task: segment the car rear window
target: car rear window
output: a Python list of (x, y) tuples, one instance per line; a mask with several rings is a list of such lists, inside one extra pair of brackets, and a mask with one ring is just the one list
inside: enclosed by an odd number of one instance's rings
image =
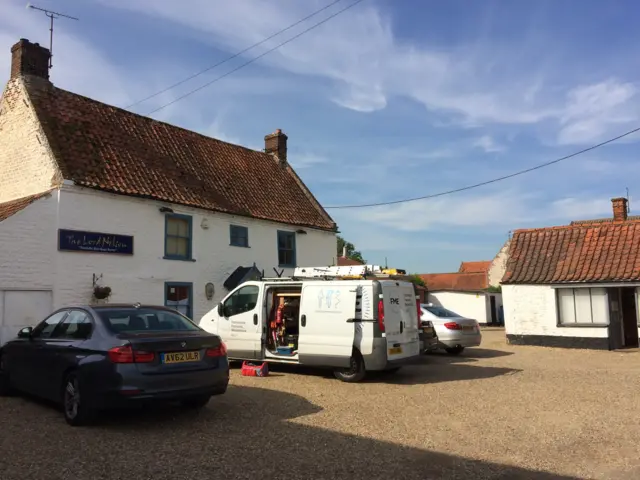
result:
[(165, 310), (155, 309), (133, 308), (129, 309), (101, 309), (97, 310), (98, 315), (109, 329), (115, 333), (132, 333), (149, 332), (172, 331), (196, 331), (201, 329), (199, 327), (186, 318), (176, 313)]
[(436, 316), (441, 318), (460, 317), (460, 315), (443, 307), (435, 306), (426, 306), (425, 309)]

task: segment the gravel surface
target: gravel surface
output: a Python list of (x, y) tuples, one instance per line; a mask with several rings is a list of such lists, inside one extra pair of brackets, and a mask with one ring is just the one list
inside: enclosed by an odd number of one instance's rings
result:
[(234, 369), (230, 390), (198, 413), (181, 411), (177, 406), (108, 414), (95, 427), (69, 428), (58, 411), (46, 404), (20, 397), (0, 399), (0, 480), (27, 479), (218, 479), (296, 479), (300, 478), (399, 479), (571, 479), (575, 478), (618, 479), (640, 478), (640, 402), (639, 397), (640, 351), (602, 352), (507, 346), (501, 330), (486, 330), (482, 348), (469, 349), (457, 358), (438, 353), (426, 357), (423, 364), (405, 368), (396, 374), (378, 375), (362, 384), (344, 384), (321, 372), (280, 367), (268, 378), (244, 378)]

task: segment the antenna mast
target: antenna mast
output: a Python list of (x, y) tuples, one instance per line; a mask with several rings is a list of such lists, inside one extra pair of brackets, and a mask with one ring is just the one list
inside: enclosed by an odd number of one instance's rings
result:
[(629, 191), (628, 187), (626, 187), (626, 191), (627, 205), (627, 213), (630, 213), (630, 206)]
[(50, 40), (49, 49), (50, 53), (49, 60), (49, 69), (53, 68), (52, 67), (53, 47), (53, 35), (54, 19), (62, 17), (77, 21), (80, 19), (68, 15), (56, 12), (51, 11), (32, 5), (29, 2), (26, 7), (44, 12), (46, 16), (50, 18)]

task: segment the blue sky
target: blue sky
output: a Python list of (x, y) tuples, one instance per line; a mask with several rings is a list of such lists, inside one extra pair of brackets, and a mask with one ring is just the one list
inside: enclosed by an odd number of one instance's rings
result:
[[(324, 206), (387, 201), (430, 194), (490, 179), (571, 153), (640, 125), (638, 40), (640, 31), (636, 26), (640, 5), (632, 1), (494, 1), (366, 0), (362, 3), (236, 73), (152, 115), (158, 119), (256, 149), (263, 148), (263, 136), (279, 127), (289, 135), (289, 160)], [(219, 61), (293, 23), (332, 0), (180, 0), (40, 0), (34, 4), (81, 18), (79, 22), (61, 19), (56, 22), (52, 80), (57, 86), (124, 107)], [(367, 260), (419, 272), (455, 271), (461, 261), (490, 260), (513, 229), (564, 224), (571, 220), (611, 215), (610, 198), (623, 195), (629, 186), (633, 214), (635, 186), (630, 179), (640, 173), (636, 156), (639, 134), (620, 142), (545, 169), (496, 184), (440, 198), (378, 208), (329, 210), (344, 236), (362, 250)], [(42, 13), (26, 9), (23, 1), (0, 0), (0, 64), (9, 77), (9, 48), (21, 36), (48, 45), (48, 20)], [(345, 0), (294, 29), (187, 83), (132, 108), (143, 115), (235, 67), (354, 1)]]

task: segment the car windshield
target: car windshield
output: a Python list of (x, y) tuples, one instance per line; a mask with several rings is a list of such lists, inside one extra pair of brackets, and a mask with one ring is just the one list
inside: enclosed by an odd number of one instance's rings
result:
[(424, 308), (431, 313), (440, 318), (460, 317), (460, 315), (452, 311), (440, 306), (426, 306), (422, 308)]
[(144, 308), (106, 308), (104, 309), (96, 309), (98, 314), (108, 328), (115, 333), (140, 333), (170, 331), (197, 331), (201, 329), (185, 317), (177, 313), (162, 309)]

